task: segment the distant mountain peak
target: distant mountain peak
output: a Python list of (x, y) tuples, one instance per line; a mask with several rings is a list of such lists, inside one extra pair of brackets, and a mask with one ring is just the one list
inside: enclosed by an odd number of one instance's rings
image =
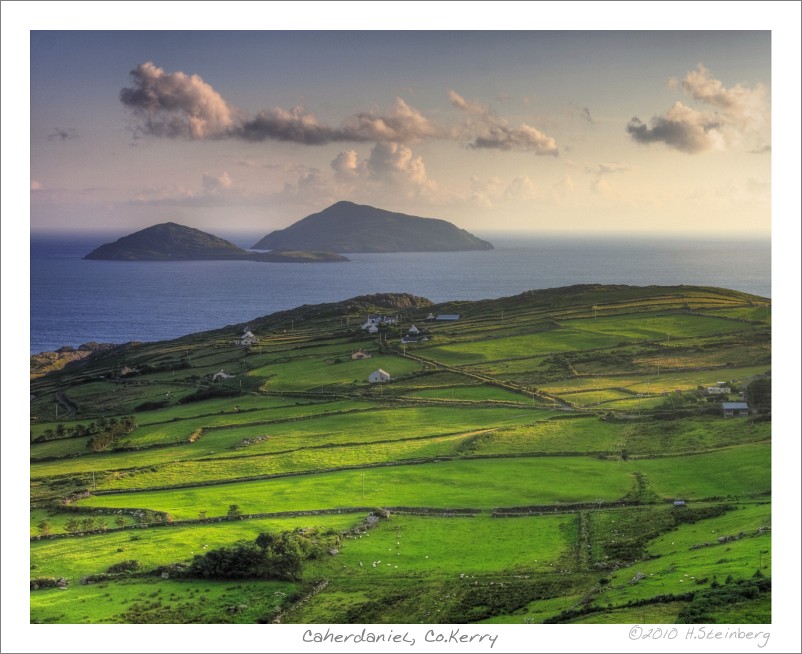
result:
[(269, 233), (252, 247), (258, 250), (302, 249), (324, 249), (342, 253), (365, 252), (419, 252), (489, 250), (494, 246), (445, 220), (419, 217), (358, 204), (348, 201), (340, 201), (319, 212), (308, 216), (286, 228)]

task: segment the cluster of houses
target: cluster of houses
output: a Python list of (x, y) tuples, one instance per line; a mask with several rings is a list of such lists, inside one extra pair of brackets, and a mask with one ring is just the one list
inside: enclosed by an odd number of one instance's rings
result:
[(385, 315), (380, 316), (368, 316), (365, 323), (361, 324), (361, 328), (371, 334), (378, 333), (380, 325), (392, 326), (398, 323), (398, 317), (389, 317)]
[[(741, 401), (734, 402), (724, 401), (721, 405), (721, 414), (723, 418), (749, 416), (749, 407), (747, 402)], [(704, 388), (704, 392), (708, 397), (721, 396), (727, 398), (732, 392), (731, 386), (725, 381), (718, 381), (715, 386), (709, 386)]]

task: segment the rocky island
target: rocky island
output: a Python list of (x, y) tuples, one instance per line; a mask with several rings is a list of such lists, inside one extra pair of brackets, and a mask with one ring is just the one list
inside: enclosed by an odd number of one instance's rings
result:
[(298, 249), (280, 248), (268, 253), (250, 252), (226, 240), (199, 230), (169, 222), (152, 226), (121, 238), (114, 242), (102, 245), (86, 255), (83, 259), (130, 261), (179, 261), (202, 260), (244, 260), (262, 262), (299, 263), (349, 261), (346, 257), (333, 252), (309, 251)]
[(345, 201), (341, 201), (318, 213), (312, 214), (284, 229), (271, 232), (252, 247), (256, 250), (298, 249), (307, 250), (327, 250), (342, 253), (428, 252), (484, 250), (493, 249), (493, 245), (444, 220), (412, 216)]

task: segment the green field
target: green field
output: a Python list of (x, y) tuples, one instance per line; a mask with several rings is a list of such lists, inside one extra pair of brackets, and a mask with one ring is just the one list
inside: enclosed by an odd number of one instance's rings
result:
[[(700, 615), (713, 622), (771, 622), (771, 417), (765, 389), (771, 364), (768, 300), (722, 289), (682, 287), (577, 286), (495, 300), (420, 305), (403, 295), (300, 308), (248, 322), (261, 343), (248, 349), (231, 344), (241, 325), (164, 342), (120, 346), (112, 356), (91, 357), (31, 380), (30, 577), (42, 586), (64, 577), (67, 587), (31, 590), (31, 623), (444, 623), (570, 623), (574, 624), (673, 623)], [(750, 416), (724, 420), (719, 397), (709, 399), (702, 389), (722, 380), (734, 387), (729, 400), (750, 400)], [(381, 340), (358, 329), (367, 314), (405, 315)], [(431, 340), (402, 347), (398, 337), (414, 322)], [(390, 383), (370, 384), (366, 377), (379, 367), (393, 375)], [(461, 314), (455, 323), (425, 321), (429, 312)], [(130, 572), (93, 578), (126, 561), (137, 561)], [(111, 418), (135, 420), (129, 433), (113, 432)], [(262, 559), (242, 571), (232, 550)], [(200, 573), (206, 560), (218, 560), (211, 578)], [(278, 555), (294, 560), (291, 574), (275, 562)], [(349, 358), (357, 348), (373, 354), (366, 361)], [(210, 377), (221, 368), (233, 377), (215, 382)], [(95, 442), (82, 429), (108, 438)]]

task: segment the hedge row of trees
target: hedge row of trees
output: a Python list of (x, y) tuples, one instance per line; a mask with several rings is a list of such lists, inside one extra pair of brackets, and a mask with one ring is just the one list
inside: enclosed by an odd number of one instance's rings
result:
[(254, 542), (240, 541), (230, 547), (223, 547), (211, 550), (202, 555), (196, 555), (186, 572), (186, 576), (216, 579), (232, 579), (263, 578), (298, 581), (301, 577), (301, 568), (304, 560), (314, 558), (322, 552), (322, 547), (319, 542), (298, 532), (283, 532), (279, 534), (261, 533)]
[(126, 416), (120, 419), (114, 418), (101, 417), (87, 425), (81, 424), (68, 426), (63, 423), (59, 423), (53, 428), (48, 428), (33, 441), (40, 442), (68, 438), (93, 437), (117, 430), (123, 433), (129, 433), (136, 428), (136, 421), (134, 416)]

